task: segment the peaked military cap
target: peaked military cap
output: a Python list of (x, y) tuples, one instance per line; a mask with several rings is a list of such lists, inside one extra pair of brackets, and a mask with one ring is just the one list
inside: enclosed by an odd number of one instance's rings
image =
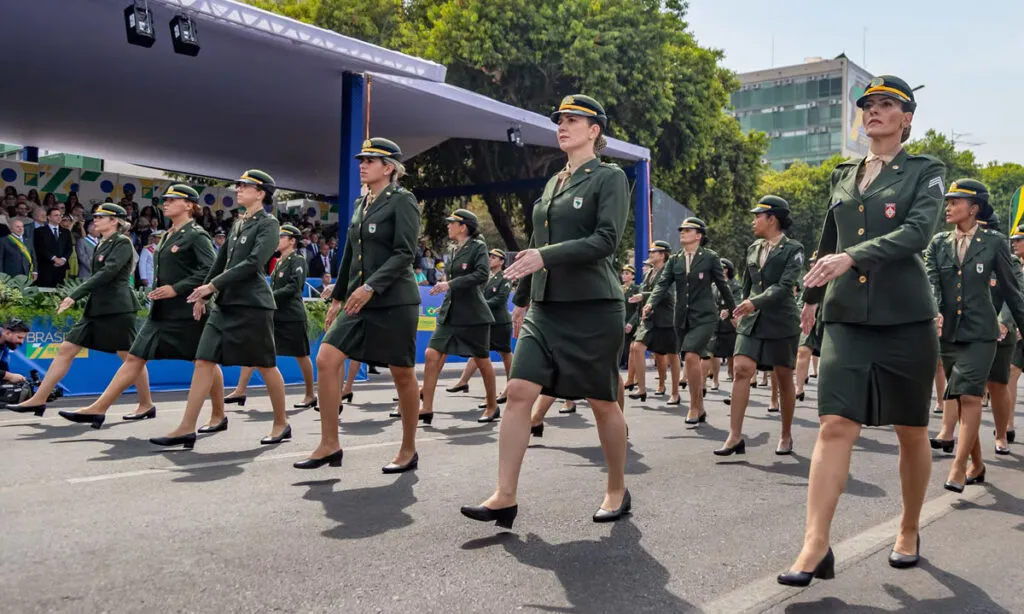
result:
[(550, 118), (554, 123), (558, 123), (560, 115), (567, 114), (593, 118), (597, 120), (604, 130), (607, 126), (607, 116), (604, 108), (598, 101), (591, 97), (579, 94), (567, 96), (562, 100), (558, 109), (551, 114)]
[(179, 183), (169, 186), (161, 198), (165, 200), (176, 198), (188, 200), (197, 204), (199, 200), (199, 194), (197, 190), (188, 185)]
[(685, 229), (694, 229), (703, 234), (706, 234), (707, 226), (704, 221), (696, 217), (689, 217), (684, 220), (677, 229), (681, 231)]
[(449, 222), (459, 222), (475, 230), (478, 226), (478, 217), (473, 213), (465, 209), (457, 209), (444, 219)]
[(378, 137), (365, 140), (362, 145), (361, 152), (355, 156), (356, 159), (369, 158), (375, 158), (388, 157), (400, 162), (402, 155), (400, 147), (393, 141), (383, 138)]
[(959, 179), (950, 184), (947, 192), (944, 197), (945, 199), (960, 198), (970, 199), (979, 205), (978, 220), (986, 220), (993, 215), (993, 209), (989, 203), (989, 190), (985, 184), (977, 180), (966, 178), (964, 179)]
[(623, 272), (627, 271), (634, 274), (634, 276), (636, 271), (634, 266), (633, 265), (629, 265), (627, 264), (622, 268)]
[(1024, 239), (1024, 224), (1020, 224), (1010, 235), (1010, 240), (1012, 241)]
[(285, 224), (280, 227), (279, 236), (285, 236), (300, 239), (302, 238), (302, 231), (293, 225), (289, 224)]
[(789, 203), (783, 198), (773, 195), (767, 195), (762, 197), (754, 207), (749, 211), (752, 213), (768, 213), (776, 215), (788, 215), (791, 211)]
[(649, 252), (671, 252), (671, 245), (666, 241), (661, 240), (657, 240), (652, 243), (649, 248)]
[(980, 225), (987, 229), (999, 232), (1001, 232), (1001, 228), (998, 217), (993, 209), (992, 214), (985, 219), (979, 219), (978, 221)]
[(226, 232), (222, 229), (217, 229), (213, 236), (216, 237), (220, 236), (222, 237), (226, 237)]
[(251, 169), (243, 173), (236, 183), (248, 184), (263, 188), (275, 189), (275, 180), (267, 173), (257, 169)]
[(119, 205), (112, 203), (103, 203), (92, 213), (93, 217), (115, 217), (123, 219), (127, 218), (127, 213), (125, 209)]
[(734, 271), (735, 271), (735, 267), (731, 260), (727, 258), (721, 258), (720, 261), (723, 267), (726, 267)]
[(857, 107), (863, 107), (863, 104), (867, 97), (874, 95), (882, 95), (895, 99), (904, 104), (906, 109), (912, 112), (916, 110), (916, 102), (912, 88), (901, 78), (890, 75), (883, 75), (873, 79), (869, 84), (864, 93), (856, 102)]
[(500, 258), (504, 261), (506, 258), (505, 251), (496, 248), (489, 251), (489, 255)]

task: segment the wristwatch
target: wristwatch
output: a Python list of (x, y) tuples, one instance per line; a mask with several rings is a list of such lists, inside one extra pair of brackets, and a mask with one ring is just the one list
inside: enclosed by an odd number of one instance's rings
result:
[(364, 284), (362, 288), (367, 292), (372, 293), (374, 292), (374, 289), (367, 283), (368, 284)]

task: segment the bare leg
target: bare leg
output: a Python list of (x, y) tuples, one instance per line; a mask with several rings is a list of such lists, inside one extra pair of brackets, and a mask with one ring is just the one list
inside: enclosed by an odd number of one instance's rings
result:
[(712, 360), (712, 370), (713, 378), (712, 380), (713, 384), (712, 389), (717, 391), (720, 387), (720, 373), (722, 362), (719, 357), (714, 357)]
[(195, 433), (197, 424), (203, 403), (210, 392), (216, 378), (216, 374), (219, 368), (215, 363), (203, 360), (197, 360), (194, 364), (194, 370), (185, 410), (180, 423), (168, 436), (172, 437), (181, 436), (191, 433)]
[(750, 380), (756, 376), (756, 364), (749, 356), (737, 355), (734, 359), (734, 379), (731, 397), (730, 410), (730, 431), (724, 446), (729, 447), (736, 445), (743, 438), (742, 429), (750, 393)]
[(978, 438), (981, 415), (981, 397), (962, 395), (959, 399), (960, 427), (959, 444), (956, 449), (956, 454), (947, 479), (958, 484), (963, 484), (966, 478), (968, 458), (971, 453)]
[(704, 412), (702, 392), (699, 386), (693, 383), (701, 381), (700, 376), (700, 357), (695, 353), (691, 352), (687, 352), (684, 359), (686, 375), (686, 379), (692, 384), (689, 387), (690, 407), (686, 418), (692, 420), (699, 418)]
[[(943, 398), (946, 386), (946, 378), (944, 368), (940, 359), (937, 365), (934, 381), (936, 392), (936, 410), (944, 410)], [(945, 430), (945, 415), (943, 421), (943, 433)], [(950, 439), (953, 433), (949, 433)]]
[(30, 398), (19, 404), (9, 406), (14, 407), (40, 405), (45, 404), (49, 395), (68, 372), (75, 356), (81, 351), (82, 347), (65, 341), (59, 347), (58, 352), (47, 371), (38, 389)]
[(792, 446), (792, 435), (791, 431), (795, 410), (795, 386), (793, 369), (776, 366), (773, 373), (773, 389), (779, 396), (781, 412), (781, 425), (780, 446)]
[(349, 359), (346, 373), (346, 377), (341, 396), (343, 397), (352, 392), (355, 379), (357, 376), (362, 363)]
[(798, 396), (804, 392), (805, 383), (808, 378), (808, 373), (812, 356), (811, 348), (801, 345), (798, 349), (796, 361), (796, 371), (795, 394)]
[[(504, 366), (506, 379), (506, 388), (509, 377), (513, 355), (512, 353), (501, 353), (500, 355)], [(507, 397), (507, 394), (504, 387), (501, 397)]]
[[(101, 396), (88, 406), (76, 413), (85, 414), (105, 414), (121, 395), (138, 377), (146, 365), (146, 361), (136, 356), (128, 355)], [(133, 413), (143, 413), (150, 408), (141, 409)]]
[(637, 394), (640, 395), (646, 394), (646, 365), (645, 358), (646, 346), (642, 343), (635, 340), (631, 346), (631, 363), (634, 369), (634, 382), (637, 387)]
[(319, 375), (317, 385), (319, 402), (321, 409), (320, 413), (321, 439), (319, 444), (310, 455), (310, 458), (319, 459), (330, 455), (341, 449), (339, 437), (339, 420), (340, 412), (329, 411), (335, 407), (341, 407), (340, 372), (347, 356), (337, 348), (322, 342), (317, 355), (316, 364)]
[(807, 514), (804, 544), (791, 570), (798, 571), (812, 570), (826, 554), (830, 544), (830, 528), (840, 496), (844, 490), (848, 479), (852, 449), (861, 429), (861, 425), (844, 417), (835, 415), (821, 416), (819, 433), (812, 457), (809, 478), (807, 505)]
[[(145, 362), (143, 362), (143, 367), (134, 381), (135, 386), (138, 399), (138, 403), (136, 413), (143, 413), (153, 407), (153, 401), (149, 384), (148, 371), (145, 366)], [(127, 351), (116, 352), (123, 362), (127, 359), (129, 355)]]
[(296, 357), (296, 359), (303, 377), (304, 385), (304, 392), (303, 403), (310, 403), (315, 397), (313, 366), (311, 358), (307, 356)]
[(486, 398), (485, 402), (487, 407), (484, 412), (484, 417), (491, 417), (498, 409), (496, 389), (496, 378), (493, 366), (489, 357), (481, 358), (473, 358), (468, 362), (476, 363), (483, 378)]
[(238, 381), (234, 389), (228, 396), (228, 398), (234, 398), (242, 396), (246, 394), (248, 385), (255, 370), (255, 367), (241, 367)]
[(285, 389), (283, 377), (277, 367), (259, 367), (259, 372), (265, 383), (272, 404), (273, 414), (273, 424), (270, 436), (275, 437), (280, 436), (287, 426), (286, 401)]
[(608, 510), (615, 510), (621, 506), (625, 492), (624, 474), (627, 450), (626, 433), (626, 426), (623, 414), (615, 402), (595, 399), (588, 399), (593, 410), (600, 440), (605, 456), (608, 469), (606, 492), (601, 508)]
[(654, 359), (658, 377), (658, 384), (656, 391), (660, 393), (664, 393), (665, 389), (667, 370), (667, 357), (664, 355), (654, 354)]
[[(482, 505), (494, 509), (515, 505), (517, 501), (518, 482), (523, 461), (530, 437), (530, 411), (541, 390), (539, 385), (520, 379), (513, 379), (507, 386), (509, 396), (500, 428), (498, 451), (499, 455), (498, 482), (495, 492)], [(621, 419), (621, 412), (617, 412)]]
[(1008, 387), (1010, 394), (1010, 407), (1008, 419), (1007, 431), (1015, 431), (1015, 420), (1016, 406), (1018, 395), (1018, 384), (1022, 371), (1016, 367), (1011, 366), (1011, 373)]
[(399, 451), (392, 462), (403, 465), (408, 463), (416, 453), (415, 437), (419, 418), (419, 388), (414, 367), (407, 367), (389, 366), (399, 397), (399, 410), (401, 414), (402, 426), (402, 443)]
[(620, 411), (624, 413), (625, 401), (625, 387), (624, 381), (620, 373), (619, 377), (618, 386), (618, 403)]
[(220, 423), (225, 417), (224, 388), (224, 383), (223, 372), (219, 365), (215, 365), (213, 372), (213, 381), (209, 392), (212, 408), (209, 426), (214, 426)]
[(428, 348), (425, 353), (425, 358), (424, 377), (422, 389), (422, 399), (421, 414), (429, 414), (433, 412), (433, 405), (436, 387), (440, 372), (446, 361), (446, 355), (436, 351), (435, 349)]
[(729, 380), (733, 382), (734, 376), (734, 358), (730, 356), (727, 360), (727, 375)]
[(542, 423), (546, 415), (556, 400), (555, 397), (540, 394), (531, 413), (531, 426), (536, 426)]
[[(466, 365), (456, 385), (457, 386), (467, 385), (477, 369), (476, 361), (471, 359), (467, 361)], [(507, 374), (507, 368), (506, 370), (506, 376)]]
[(632, 349), (633, 345), (631, 341), (629, 348), (627, 349), (628, 355), (628, 363), (626, 385), (631, 386), (635, 385), (636, 381), (636, 366)]
[(780, 407), (779, 391), (777, 379), (774, 373), (770, 371), (769, 375), (769, 379), (771, 386), (771, 394), (770, 407), (776, 408)]
[(995, 445), (1003, 447), (1007, 447), (1006, 434), (1007, 427), (1010, 421), (1010, 415), (1012, 410), (1010, 393), (1007, 385), (994, 382), (989, 382), (989, 388), (991, 396), (991, 403), (993, 418), (995, 426)]
[(671, 385), (670, 400), (679, 400), (680, 373), (681, 367), (679, 354), (674, 353), (666, 356), (671, 375)]
[(919, 530), (920, 513), (924, 502), (930, 477), (932, 461), (927, 427), (896, 426), (895, 429), (900, 442), (899, 468), (902, 490), (903, 511), (894, 549), (899, 553), (914, 554), (917, 548), (916, 542)]

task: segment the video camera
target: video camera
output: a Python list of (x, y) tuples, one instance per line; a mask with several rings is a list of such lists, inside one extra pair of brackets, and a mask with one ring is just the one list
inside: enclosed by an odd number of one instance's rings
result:
[[(29, 379), (21, 383), (4, 383), (0, 384), (0, 405), (4, 406), (16, 404), (20, 403), (30, 398), (35, 392), (41, 384), (40, 373), (36, 370), (31, 370)], [(63, 396), (63, 390), (58, 386), (48, 395), (47, 402), (51, 402)]]

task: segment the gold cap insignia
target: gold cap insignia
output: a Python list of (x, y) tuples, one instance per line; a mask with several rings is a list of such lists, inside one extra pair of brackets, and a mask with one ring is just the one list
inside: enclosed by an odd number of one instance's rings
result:
[(362, 145), (363, 148), (369, 148), (373, 146), (373, 144), (371, 140), (365, 140)]
[(881, 77), (876, 77), (870, 82), (869, 87), (878, 87), (884, 85), (884, 79)]
[(574, 96), (568, 96), (563, 100), (563, 104), (571, 105), (575, 104), (575, 100)]

